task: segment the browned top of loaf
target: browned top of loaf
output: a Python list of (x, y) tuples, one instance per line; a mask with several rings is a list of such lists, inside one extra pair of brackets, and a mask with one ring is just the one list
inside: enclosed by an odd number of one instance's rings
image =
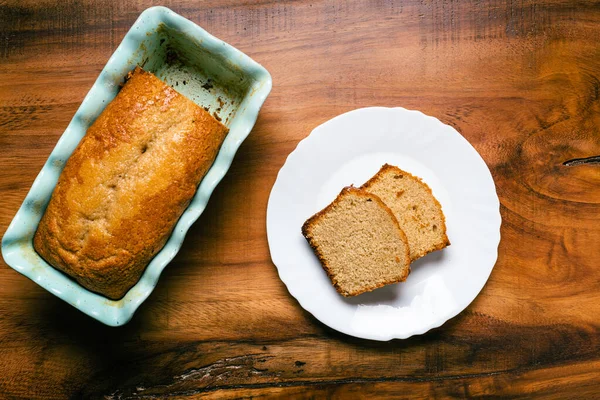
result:
[(139, 279), (147, 264), (164, 245), (177, 221), (195, 193), (197, 186), (212, 164), (227, 133), (228, 129), (203, 109), (164, 83), (152, 74), (138, 67), (131, 74), (120, 92), (95, 121), (67, 162), (34, 238), (35, 249), (47, 262), (71, 276), (85, 287), (113, 299), (121, 298)]
[(344, 296), (354, 296), (388, 284), (404, 281), (410, 270), (409, 250), (406, 238), (391, 210), (375, 195), (353, 187), (345, 187), (335, 200), (324, 209), (310, 218), (303, 224), (302, 232), (320, 261), (336, 290)]
[(419, 178), (395, 166), (385, 164), (374, 176), (361, 187), (367, 191), (376, 195), (392, 210), (408, 240), (411, 258), (413, 261), (431, 252), (443, 249), (450, 244), (446, 231), (445, 217), (440, 204), (433, 194), (429, 186)]

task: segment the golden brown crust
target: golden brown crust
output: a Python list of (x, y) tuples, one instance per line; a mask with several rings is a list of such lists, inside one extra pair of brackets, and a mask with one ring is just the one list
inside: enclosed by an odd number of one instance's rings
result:
[(95, 121), (67, 162), (34, 237), (34, 248), (49, 264), (71, 276), (86, 288), (112, 299), (121, 298), (139, 279), (148, 263), (165, 244), (174, 226), (195, 193), (197, 186), (211, 166), (228, 131), (206, 111), (168, 86), (153, 75), (138, 67), (129, 76), (120, 92)]
[(311, 232), (311, 228), (333, 208), (341, 201), (344, 196), (351, 193), (361, 197), (367, 198), (376, 202), (389, 214), (405, 244), (406, 253), (405, 254), (405, 261), (406, 265), (410, 265), (410, 257), (407, 239), (396, 218), (390, 208), (377, 196), (364, 190), (351, 186), (343, 188), (336, 198), (329, 205), (306, 220), (302, 227), (302, 233), (313, 250), (331, 281), (337, 292), (346, 297), (354, 296), (371, 291), (386, 285), (405, 281), (410, 272), (410, 267), (407, 268), (405, 274), (397, 279), (383, 282), (373, 287), (366, 288), (355, 292), (345, 292), (339, 285), (332, 272), (317, 243), (312, 236)]
[(386, 163), (382, 166), (378, 172), (360, 187), (362, 189), (367, 190), (374, 184), (383, 178), (384, 174), (390, 171), (402, 174), (410, 179), (417, 181), (423, 185), (425, 189), (429, 192), (441, 214), (441, 218), (443, 237), (443, 242), (436, 245), (430, 249), (416, 254), (412, 261), (414, 261), (432, 252), (443, 249), (451, 244), (447, 235), (447, 232), (445, 216), (442, 210), (442, 206), (434, 195), (431, 189), (421, 178), (411, 174), (411, 173), (401, 169), (396, 166), (390, 165)]

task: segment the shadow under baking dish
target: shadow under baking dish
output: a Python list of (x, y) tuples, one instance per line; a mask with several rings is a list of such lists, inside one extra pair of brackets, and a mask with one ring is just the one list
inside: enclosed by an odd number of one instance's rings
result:
[[(178, 252), (189, 228), (203, 212), (211, 194), (229, 168), (237, 150), (254, 125), (260, 109), (271, 89), (272, 84), (270, 75), (266, 70), (243, 53), (211, 35), (190, 21), (164, 7), (153, 7), (144, 11), (126, 35), (103, 69), (35, 180), (29, 192), (2, 239), (2, 255), (8, 265), (76, 308), (107, 325), (115, 326), (122, 325), (129, 321), (138, 307), (152, 292), (162, 271)], [(151, 72), (221, 120), (230, 130), (214, 163), (200, 184), (192, 201), (179, 220), (166, 244), (148, 265), (140, 280), (122, 299), (114, 301), (87, 290), (64, 274), (47, 264), (33, 249), (32, 239), (66, 161), (75, 149), (88, 128), (118, 92), (124, 78), (137, 65)]]

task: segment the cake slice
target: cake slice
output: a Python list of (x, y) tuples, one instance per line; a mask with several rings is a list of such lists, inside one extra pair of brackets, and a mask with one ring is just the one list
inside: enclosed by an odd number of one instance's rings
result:
[(450, 244), (446, 231), (445, 218), (440, 204), (434, 196), (429, 186), (419, 178), (397, 167), (386, 164), (374, 176), (360, 188), (377, 196), (391, 209), (407, 237), (410, 250), (410, 257), (413, 261), (431, 252), (442, 249)]
[(330, 205), (307, 220), (302, 227), (302, 232), (318, 258), (337, 291), (344, 296), (354, 296), (386, 285), (403, 281), (407, 278), (410, 268), (409, 249), (406, 238), (391, 210), (375, 195), (354, 187), (345, 187)]

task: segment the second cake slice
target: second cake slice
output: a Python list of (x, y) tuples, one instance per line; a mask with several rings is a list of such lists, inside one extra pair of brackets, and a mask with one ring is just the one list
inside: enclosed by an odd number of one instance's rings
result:
[(450, 244), (446, 231), (445, 218), (440, 204), (434, 196), (429, 186), (419, 178), (397, 167), (386, 164), (370, 179), (361, 188), (379, 197), (393, 212), (401, 228), (405, 233), (409, 243), (411, 260), (413, 261), (433, 251), (443, 249)]
[(388, 284), (404, 281), (410, 270), (409, 249), (406, 238), (391, 210), (375, 195), (354, 187), (348, 187), (343, 189), (336, 199), (327, 207), (307, 220), (302, 227), (302, 232), (314, 251), (338, 292), (345, 296), (354, 296)]

